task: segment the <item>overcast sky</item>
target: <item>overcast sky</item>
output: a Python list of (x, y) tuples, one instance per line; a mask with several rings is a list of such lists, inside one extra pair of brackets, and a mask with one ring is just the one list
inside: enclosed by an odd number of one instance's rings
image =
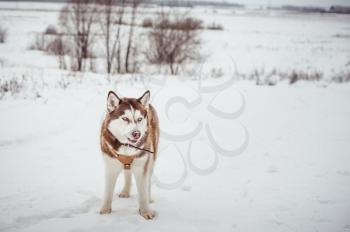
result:
[[(328, 7), (331, 5), (337, 5), (350, 6), (350, 0), (225, 0), (228, 2), (233, 2), (251, 5), (251, 4), (256, 5), (292, 5), (311, 6), (321, 6)], [(215, 0), (218, 1), (223, 1), (221, 0)]]

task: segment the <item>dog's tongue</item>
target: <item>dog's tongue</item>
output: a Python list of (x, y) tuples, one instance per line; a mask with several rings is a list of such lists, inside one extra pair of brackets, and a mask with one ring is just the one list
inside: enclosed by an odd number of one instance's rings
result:
[(129, 138), (128, 139), (129, 141), (133, 143), (136, 143), (137, 141), (138, 140), (133, 140)]

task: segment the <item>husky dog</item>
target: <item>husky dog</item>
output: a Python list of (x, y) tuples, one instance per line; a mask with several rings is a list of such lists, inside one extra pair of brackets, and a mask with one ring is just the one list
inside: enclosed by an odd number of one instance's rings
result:
[(154, 108), (149, 104), (150, 98), (150, 92), (146, 91), (140, 98), (121, 98), (114, 92), (110, 91), (107, 98), (107, 112), (101, 128), (100, 144), (105, 164), (105, 191), (103, 204), (100, 213), (105, 214), (111, 213), (111, 205), (116, 181), (119, 174), (124, 168), (125, 184), (119, 196), (123, 198), (129, 197), (131, 185), (131, 173), (135, 178), (138, 192), (139, 210), (140, 215), (147, 219), (151, 219), (155, 217), (155, 212), (150, 209), (149, 204), (151, 200), (151, 184), (150, 182), (156, 157), (159, 135), (158, 117)]

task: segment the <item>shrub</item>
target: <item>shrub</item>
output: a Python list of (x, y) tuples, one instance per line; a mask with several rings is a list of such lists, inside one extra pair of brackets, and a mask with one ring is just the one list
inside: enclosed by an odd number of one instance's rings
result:
[(264, 68), (260, 69), (254, 69), (252, 73), (246, 77), (245, 75), (244, 78), (246, 80), (255, 80), (257, 86), (258, 85), (268, 85), (272, 86), (277, 84), (280, 80), (281, 81), (285, 80), (289, 82), (289, 84), (293, 84), (300, 80), (307, 81), (319, 81), (323, 78), (323, 73), (319, 71), (309, 71), (297, 70), (283, 71), (279, 71), (275, 69), (270, 70), (266, 70)]
[(58, 57), (59, 67), (61, 69), (67, 69), (66, 55), (69, 55), (71, 51), (69, 44), (64, 40), (62, 35), (58, 34), (57, 34), (54, 39), (50, 42), (48, 44), (46, 48), (46, 51), (50, 54), (54, 55)]
[(148, 18), (145, 18), (142, 23), (142, 27), (149, 28), (153, 27), (153, 23), (152, 19)]
[(292, 84), (293, 84), (300, 80), (309, 81), (318, 81), (322, 78), (323, 74), (317, 71), (312, 72), (310, 73), (302, 71), (297, 71), (293, 70), (291, 73), (287, 74), (287, 78), (289, 79), (289, 83)]
[(350, 82), (350, 70), (345, 70), (347, 71), (343, 71), (335, 75), (331, 78), (331, 81), (338, 83), (343, 83)]
[(153, 23), (153, 27), (148, 35), (149, 47), (146, 53), (146, 57), (151, 64), (168, 64), (172, 75), (173, 74), (177, 74), (179, 66), (189, 60), (193, 60), (198, 59), (199, 55), (198, 51), (200, 45), (200, 41), (198, 38), (198, 32), (202, 27), (202, 21), (189, 17), (179, 17), (176, 15), (172, 19), (168, 14), (162, 13)]
[(47, 35), (54, 35), (58, 34), (56, 27), (52, 25), (50, 25), (45, 29), (44, 34)]
[(7, 38), (7, 31), (8, 33), (7, 29), (0, 25), (0, 43), (5, 43)]
[(214, 22), (213, 22), (207, 26), (207, 29), (210, 30), (223, 30), (224, 29), (222, 25), (220, 24), (218, 24)]
[(24, 85), (23, 80), (19, 80), (15, 78), (8, 80), (1, 80), (0, 78), (0, 99), (5, 98), (3, 97), (7, 94), (9, 94), (13, 96), (19, 93), (24, 89)]
[(191, 17), (183, 17), (185, 18), (177, 17), (171, 21), (170, 16), (166, 15), (163, 15), (157, 19), (155, 23), (156, 28), (165, 29), (177, 30), (186, 31), (193, 31), (198, 30), (203, 28), (202, 25), (202, 21)]
[(31, 50), (35, 50), (44, 51), (46, 50), (46, 46), (45, 35), (41, 33), (38, 33), (37, 35), (36, 33), (32, 42), (29, 46), (30, 51)]
[(50, 54), (58, 56), (65, 55), (67, 55), (70, 51), (69, 47), (65, 41), (63, 40), (63, 36), (59, 35), (57, 35), (52, 41), (48, 43), (46, 47), (46, 51)]

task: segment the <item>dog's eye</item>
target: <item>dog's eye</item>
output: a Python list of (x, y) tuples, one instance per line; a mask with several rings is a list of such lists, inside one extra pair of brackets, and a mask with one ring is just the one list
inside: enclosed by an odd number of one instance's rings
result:
[(129, 122), (129, 119), (126, 117), (122, 117), (122, 120), (126, 122)]
[(144, 118), (140, 117), (136, 120), (139, 122), (141, 122), (143, 119)]

